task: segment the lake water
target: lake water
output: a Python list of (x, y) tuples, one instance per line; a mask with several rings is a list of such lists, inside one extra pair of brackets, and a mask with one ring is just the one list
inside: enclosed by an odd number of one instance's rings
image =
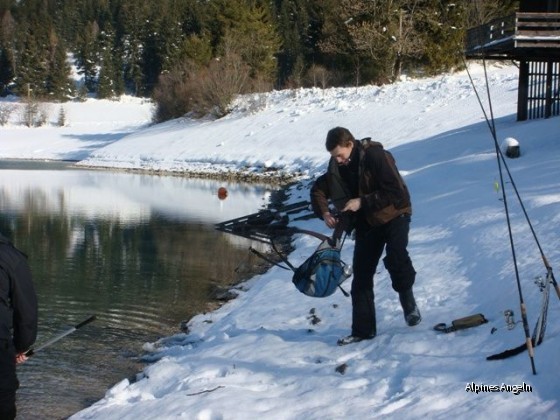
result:
[[(96, 320), (36, 354), (17, 368), (21, 386), (18, 392), (18, 419), (58, 419), (67, 417), (103, 397), (107, 389), (124, 378), (134, 377), (144, 366), (141, 361), (143, 344), (181, 331), (181, 323), (206, 310), (215, 288), (230, 286), (249, 276), (256, 257), (248, 251), (248, 243), (214, 229), (215, 223), (258, 211), (279, 193), (274, 187), (259, 185), (244, 185), (215, 181), (74, 168), (67, 163), (23, 162), (0, 162), (0, 231), (28, 254), (39, 302), (39, 333), (35, 348), (92, 315), (97, 315)], [(217, 192), (222, 186), (228, 189), (227, 199), (219, 199)]]

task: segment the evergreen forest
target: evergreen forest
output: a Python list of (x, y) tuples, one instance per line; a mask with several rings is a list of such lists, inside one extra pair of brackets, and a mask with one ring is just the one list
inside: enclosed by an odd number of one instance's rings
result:
[[(162, 121), (188, 114), (196, 117), (210, 112), (218, 116), (225, 115), (232, 98), (237, 94), (300, 87), (358, 86), (394, 82), (404, 73), (414, 75), (432, 75), (462, 67), (463, 46), (466, 30), (517, 11), (518, 1), (510, 0), (144, 0), (0, 0), (0, 96), (13, 95), (39, 101), (66, 101), (89, 97), (116, 99), (123, 94), (152, 98), (157, 106), (155, 121)], [(71, 73), (76, 70), (83, 82), (77, 87)]]

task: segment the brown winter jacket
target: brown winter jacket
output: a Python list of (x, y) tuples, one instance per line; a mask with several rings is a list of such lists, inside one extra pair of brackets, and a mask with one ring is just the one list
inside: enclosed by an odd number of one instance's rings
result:
[[(393, 156), (383, 148), (382, 144), (368, 139), (354, 142), (354, 146), (358, 148), (359, 158), (359, 196), (362, 202), (360, 212), (371, 227), (386, 223), (402, 214), (412, 214), (412, 209), (410, 197), (407, 187), (397, 169)], [(332, 157), (329, 162), (327, 172), (319, 177), (315, 182), (311, 190), (311, 200), (314, 213), (321, 218), (324, 213), (328, 211), (329, 199), (337, 210), (341, 210), (349, 199), (358, 197), (352, 197), (346, 184), (340, 175), (336, 160)]]

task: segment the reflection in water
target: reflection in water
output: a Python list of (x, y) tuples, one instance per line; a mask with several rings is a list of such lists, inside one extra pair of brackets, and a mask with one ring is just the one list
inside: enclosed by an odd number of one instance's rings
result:
[(17, 370), (22, 385), (18, 393), (19, 418), (60, 418), (68, 416), (103, 397), (107, 388), (124, 378), (132, 376), (142, 368), (138, 360), (143, 344), (178, 332), (181, 321), (205, 310), (213, 288), (219, 285), (232, 285), (248, 274), (236, 272), (236, 267), (254, 257), (247, 251), (248, 243), (236, 247), (230, 237), (213, 229), (213, 224), (256, 211), (269, 201), (272, 191), (262, 186), (227, 184), (228, 197), (220, 201), (217, 192), (221, 182), (172, 177), (61, 168), (57, 168), (29, 167), (24, 170), (12, 168), (0, 170), (0, 230), (29, 256), (40, 305), (39, 335), (37, 345), (93, 314), (98, 315), (95, 322), (38, 353)]

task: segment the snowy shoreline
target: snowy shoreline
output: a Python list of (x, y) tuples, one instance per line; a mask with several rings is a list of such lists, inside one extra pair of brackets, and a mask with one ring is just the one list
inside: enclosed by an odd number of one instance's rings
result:
[(220, 171), (208, 172), (192, 170), (172, 170), (160, 169), (138, 168), (122, 168), (106, 166), (90, 166), (76, 164), (74, 167), (84, 169), (92, 169), (131, 173), (139, 173), (156, 176), (174, 176), (198, 179), (218, 180), (218, 181), (268, 185), (284, 187), (301, 180), (301, 177), (294, 175), (267, 173), (264, 174), (240, 170), (236, 171)]
[(136, 173), (157, 176), (173, 176), (197, 179), (217, 180), (227, 182), (234, 182), (282, 187), (287, 187), (302, 181), (301, 175), (293, 174), (278, 173), (275, 171), (269, 171), (262, 173), (241, 169), (227, 170), (199, 171), (191, 169), (182, 169), (178, 170), (164, 169), (140, 168), (123, 168), (112, 166), (104, 166), (80, 164), (81, 160), (71, 160), (49, 159), (39, 158), (35, 159), (27, 158), (0, 158), (0, 162), (30, 163), (37, 162), (50, 163), (54, 164), (59, 163), (68, 164), (70, 168), (83, 169), (129, 173)]

